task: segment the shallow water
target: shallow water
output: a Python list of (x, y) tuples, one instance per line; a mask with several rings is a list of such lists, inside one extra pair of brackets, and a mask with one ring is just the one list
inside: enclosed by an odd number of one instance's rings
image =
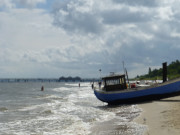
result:
[[(79, 135), (98, 134), (96, 135), (105, 134), (113, 135), (126, 134), (142, 134), (143, 130), (142, 126), (131, 121), (140, 114), (141, 110), (135, 105), (122, 106), (110, 107), (98, 100), (97, 100), (92, 91), (90, 83), (81, 83), (81, 87), (79, 88), (77, 83), (32, 83), (0, 83), (0, 134), (23, 135), (27, 135), (31, 134), (36, 135)], [(105, 130), (97, 129), (99, 130), (92, 130), (102, 124), (108, 123), (113, 121), (111, 129)], [(44, 92), (41, 91), (41, 86), (44, 86)]]

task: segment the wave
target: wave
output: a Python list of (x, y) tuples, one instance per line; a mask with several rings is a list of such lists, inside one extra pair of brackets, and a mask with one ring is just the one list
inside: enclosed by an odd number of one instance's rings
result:
[(56, 88), (52, 89), (52, 91), (59, 92), (70, 90), (70, 88), (64, 87), (59, 87), (61, 88)]
[[(79, 87), (79, 82), (74, 82), (76, 83), (65, 83), (66, 86), (70, 86)], [(90, 82), (80, 82), (80, 86), (82, 87), (83, 86), (84, 87), (91, 86)]]
[[(1, 129), (0, 133), (9, 134), (41, 134), (60, 134), (77, 135), (75, 134), (84, 135), (88, 135), (91, 131), (91, 127), (97, 123), (103, 122), (107, 121), (108, 122), (113, 119), (117, 119), (117, 123), (120, 125), (131, 125), (131, 119), (139, 115), (140, 111), (136, 105), (129, 106), (109, 107), (104, 103), (96, 99), (93, 92), (91, 88), (91, 84), (86, 82), (86, 83), (81, 82), (79, 89), (78, 83), (68, 83), (60, 85), (59, 84), (54, 87), (49, 89), (43, 93), (41, 92), (33, 96), (34, 102), (31, 103), (32, 96), (27, 104), (23, 104), (23, 106), (18, 106), (16, 111), (11, 111), (10, 107), (8, 108), (4, 107), (0, 107), (0, 113), (4, 114), (6, 119), (4, 122), (0, 121), (0, 125)], [(18, 117), (11, 121), (7, 121), (9, 115), (12, 117)], [(7, 111), (8, 115), (3, 112)], [(26, 100), (22, 100), (22, 104), (23, 102)], [(133, 129), (136, 130), (136, 128)]]
[(79, 87), (79, 83), (75, 82), (77, 83), (65, 83), (66, 86), (70, 86), (77, 87), (75, 86)]

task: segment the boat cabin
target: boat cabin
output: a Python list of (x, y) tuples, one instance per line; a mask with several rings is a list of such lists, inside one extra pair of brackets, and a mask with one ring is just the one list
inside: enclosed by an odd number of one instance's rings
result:
[(109, 76), (102, 78), (102, 79), (104, 83), (104, 90), (107, 91), (117, 91), (127, 89), (125, 75), (111, 75), (113, 76)]

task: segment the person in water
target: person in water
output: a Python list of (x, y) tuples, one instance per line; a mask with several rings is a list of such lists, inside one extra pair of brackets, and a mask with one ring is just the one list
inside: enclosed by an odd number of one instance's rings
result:
[(101, 88), (101, 81), (99, 81), (99, 88)]
[(92, 89), (94, 89), (94, 81), (91, 86), (92, 86)]
[(41, 89), (41, 91), (44, 91), (44, 86), (42, 86)]

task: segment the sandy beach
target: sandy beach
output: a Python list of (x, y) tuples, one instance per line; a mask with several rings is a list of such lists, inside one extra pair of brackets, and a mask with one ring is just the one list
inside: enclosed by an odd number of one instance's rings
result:
[(141, 115), (134, 120), (136, 122), (143, 125), (146, 125), (147, 128), (145, 132), (144, 131), (144, 135), (179, 135), (180, 133), (180, 96), (175, 96), (177, 97), (173, 97), (155, 101), (146, 103), (139, 104), (138, 106), (143, 109)]
[[(175, 96), (177, 97), (173, 97), (154, 101), (141, 103), (141, 104), (122, 106), (122, 109), (120, 106), (114, 107), (117, 117), (109, 121), (99, 122), (94, 125), (91, 129), (91, 131), (92, 131), (90, 135), (126, 135), (130, 134), (137, 135), (180, 135), (180, 96)], [(125, 120), (125, 121), (120, 118), (122, 118), (127, 114), (130, 116), (134, 115), (134, 116), (130, 118)], [(125, 110), (130, 107), (134, 106), (135, 111), (130, 112)], [(138, 109), (136, 111), (136, 107), (141, 109), (138, 112)], [(118, 110), (122, 110), (119, 112), (118, 114)], [(109, 108), (112, 109), (114, 108)]]

